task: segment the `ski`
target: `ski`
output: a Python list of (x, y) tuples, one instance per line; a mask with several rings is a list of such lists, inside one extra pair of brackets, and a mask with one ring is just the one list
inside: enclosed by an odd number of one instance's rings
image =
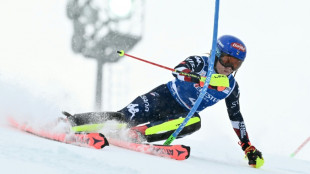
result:
[(26, 123), (18, 123), (14, 118), (9, 118), (8, 120), (12, 126), (17, 128), (21, 130), (32, 134), (37, 136), (56, 141), (79, 146), (100, 149), (111, 144), (118, 147), (139, 152), (156, 156), (168, 158), (178, 160), (183, 160), (187, 159), (190, 155), (190, 147), (183, 145), (160, 145), (143, 143), (139, 143), (123, 140), (116, 138), (106, 138), (103, 134), (98, 132), (92, 133), (79, 132), (77, 133), (58, 133), (47, 131), (44, 129), (35, 129)]
[(69, 144), (71, 144), (84, 147), (88, 147), (98, 149), (104, 148), (104, 147), (109, 145), (109, 143), (103, 134), (99, 133), (57, 133), (51, 132), (41, 129), (42, 130), (37, 130), (33, 128), (27, 124), (21, 124), (12, 118), (9, 118), (8, 120), (12, 126), (13, 126), (21, 130), (32, 134), (41, 137), (52, 140)]
[(181, 145), (164, 145), (148, 144), (129, 142), (125, 141), (111, 138), (108, 138), (110, 144), (123, 148), (135, 151), (157, 156), (169, 158), (177, 160), (183, 160), (187, 159), (190, 155), (190, 148), (189, 146)]
[[(171, 130), (167, 130), (168, 125), (166, 124), (151, 127), (148, 131), (148, 125), (144, 125), (136, 127), (131, 128), (127, 134), (127, 138), (116, 136), (123, 133), (120, 132), (126, 131), (127, 124), (121, 122), (121, 123), (109, 127), (113, 129), (112, 134), (106, 132), (104, 133), (107, 137), (110, 144), (123, 148), (152, 155), (174, 159), (179, 160), (183, 160), (187, 159), (190, 155), (190, 147), (183, 145), (162, 145), (150, 144), (142, 143), (141, 139), (144, 139), (149, 142), (167, 139), (163, 135), (158, 132), (166, 132)], [(92, 112), (75, 114), (71, 114), (65, 111), (61, 112), (66, 116), (71, 125), (71, 130), (75, 132), (100, 132), (106, 125), (107, 120), (111, 119), (114, 120), (122, 120), (122, 113), (116, 112)], [(177, 120), (169, 123), (173, 125), (178, 125), (181, 120), (177, 119)], [(196, 122), (190, 122), (190, 124), (194, 124)], [(140, 135), (145, 135), (141, 138)]]

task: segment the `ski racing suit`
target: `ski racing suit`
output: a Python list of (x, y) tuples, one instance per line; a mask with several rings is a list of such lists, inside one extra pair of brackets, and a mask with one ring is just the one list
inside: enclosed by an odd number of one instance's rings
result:
[[(159, 86), (147, 93), (138, 97), (123, 109), (119, 111), (123, 113), (127, 122), (131, 123), (132, 125), (136, 125), (148, 122), (152, 122), (161, 123), (181, 117), (186, 117), (190, 109), (192, 108), (202, 89), (197, 83), (193, 83), (191, 77), (181, 75), (177, 73), (172, 73), (176, 78), (168, 83)], [(249, 141), (248, 136), (242, 115), (240, 111), (239, 100), (240, 93), (239, 91), (239, 87), (232, 74), (228, 75), (229, 81), (229, 86), (223, 91), (218, 91), (210, 85), (207, 92), (193, 117), (199, 117), (198, 113), (206, 108), (215, 104), (225, 98), (228, 114), (234, 130), (242, 143), (248, 143)], [(206, 76), (208, 69), (208, 61), (209, 57), (205, 56), (190, 56), (175, 67), (176, 70), (188, 73), (195, 73), (201, 76)], [(200, 124), (199, 128), (194, 130), (196, 131), (200, 128)]]

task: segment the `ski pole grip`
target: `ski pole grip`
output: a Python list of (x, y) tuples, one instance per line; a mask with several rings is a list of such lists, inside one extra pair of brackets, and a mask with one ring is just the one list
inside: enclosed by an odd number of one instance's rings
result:
[(116, 52), (120, 55), (118, 56), (124, 56), (125, 52), (124, 54), (124, 50), (120, 50)]

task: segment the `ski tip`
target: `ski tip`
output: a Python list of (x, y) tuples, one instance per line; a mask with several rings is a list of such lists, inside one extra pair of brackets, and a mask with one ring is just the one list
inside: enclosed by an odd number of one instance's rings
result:
[(101, 145), (101, 149), (102, 148), (106, 146), (109, 146), (109, 143), (106, 137), (101, 133), (99, 133), (99, 136), (103, 138), (105, 143)]
[(181, 145), (182, 147), (186, 149), (188, 153), (185, 157), (185, 159), (188, 159), (190, 155), (190, 146)]
[(120, 55), (118, 56), (124, 56), (124, 50), (120, 50), (116, 52)]
[(73, 116), (69, 113), (65, 111), (62, 111), (62, 115), (63, 113), (66, 117), (70, 117)]

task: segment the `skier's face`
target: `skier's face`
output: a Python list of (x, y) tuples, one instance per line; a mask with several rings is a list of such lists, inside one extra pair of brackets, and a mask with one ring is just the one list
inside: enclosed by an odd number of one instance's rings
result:
[(216, 63), (215, 69), (216, 67), (217, 73), (227, 75), (231, 74), (233, 71), (234, 70), (230, 67), (224, 67), (218, 60)]
[(219, 59), (218, 58), (219, 63), (225, 67), (230, 67), (233, 69), (231, 70), (236, 70), (241, 66), (242, 62), (242, 61), (237, 58), (224, 53), (222, 53)]

